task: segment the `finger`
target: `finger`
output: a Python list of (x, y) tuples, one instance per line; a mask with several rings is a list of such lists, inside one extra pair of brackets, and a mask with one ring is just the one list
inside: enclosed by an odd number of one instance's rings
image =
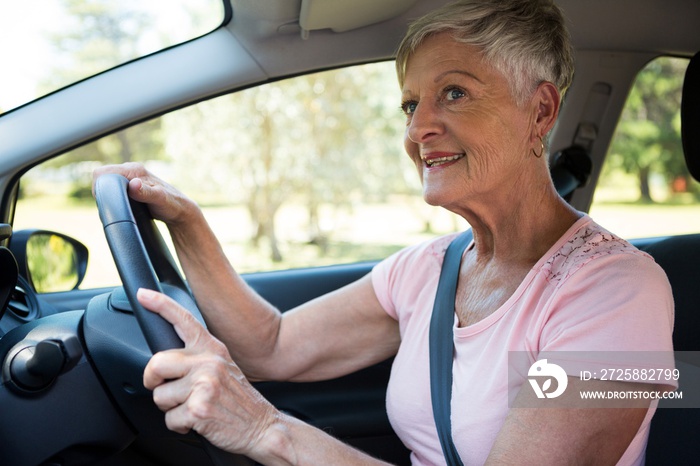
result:
[(127, 191), (130, 197), (135, 200), (139, 202), (147, 203), (148, 199), (148, 193), (149, 187), (143, 181), (141, 178), (133, 178), (129, 180)]
[(210, 435), (209, 428), (218, 423), (218, 418), (225, 412), (229, 411), (220, 405), (221, 397), (221, 393), (215, 390), (213, 384), (201, 383), (191, 391), (183, 402), (167, 410), (165, 417), (166, 424), (168, 428), (180, 433), (185, 433), (190, 430), (194, 430), (204, 436)]
[(191, 368), (192, 364), (188, 364), (187, 360), (180, 350), (170, 350), (157, 353), (151, 358), (144, 369), (143, 383), (146, 388), (152, 390), (169, 380), (178, 379), (183, 377), (188, 373)]
[(93, 172), (92, 177), (93, 175), (92, 191), (94, 197), (94, 189), (95, 181), (101, 176), (105, 174), (112, 173), (120, 174), (130, 180), (140, 177), (146, 176), (148, 173), (145, 168), (141, 163), (133, 162), (121, 164), (106, 165), (96, 168)]
[(174, 432), (182, 434), (186, 434), (193, 428), (195, 420), (190, 414), (186, 404), (181, 404), (169, 410), (165, 414), (165, 422), (168, 429)]
[(147, 309), (158, 314), (171, 324), (175, 329), (177, 334), (184, 343), (186, 347), (195, 345), (201, 337), (202, 333), (206, 331), (199, 321), (196, 320), (192, 314), (172, 299), (161, 293), (151, 290), (140, 288), (137, 292), (137, 298), (142, 305)]
[(137, 177), (129, 179), (128, 190), (129, 196), (133, 199), (140, 202), (148, 204), (167, 204), (169, 200), (166, 190), (164, 188), (164, 183), (156, 177), (150, 175), (147, 177)]
[(153, 389), (153, 399), (155, 403), (161, 411), (166, 412), (186, 402), (191, 392), (191, 387), (188, 381), (184, 379), (176, 379), (159, 385)]
[(130, 163), (118, 164), (114, 164), (101, 166), (93, 170), (93, 180), (94, 180), (107, 173), (115, 173), (123, 175), (128, 179), (145, 176), (148, 173), (143, 164), (136, 162), (128, 162)]

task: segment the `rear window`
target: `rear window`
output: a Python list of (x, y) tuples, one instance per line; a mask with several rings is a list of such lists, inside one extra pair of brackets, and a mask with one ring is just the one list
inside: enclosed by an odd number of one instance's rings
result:
[(684, 159), (681, 138), (680, 106), (684, 74), (688, 64), (688, 59), (661, 57), (649, 63), (639, 74), (629, 95), (609, 149), (590, 211), (591, 215), (605, 227), (626, 238), (640, 238), (700, 232), (700, 184), (689, 175)]

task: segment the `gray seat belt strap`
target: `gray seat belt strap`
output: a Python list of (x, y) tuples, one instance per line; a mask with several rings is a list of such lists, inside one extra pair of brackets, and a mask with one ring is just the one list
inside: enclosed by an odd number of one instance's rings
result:
[(454, 348), (453, 332), (456, 290), (462, 255), (467, 246), (471, 243), (473, 236), (472, 231), (468, 230), (456, 237), (448, 247), (444, 258), (432, 313), (429, 332), (430, 382), (433, 413), (441, 446), (448, 466), (459, 466), (463, 465), (453, 441), (451, 430), (451, 402), (453, 377), (452, 372)]

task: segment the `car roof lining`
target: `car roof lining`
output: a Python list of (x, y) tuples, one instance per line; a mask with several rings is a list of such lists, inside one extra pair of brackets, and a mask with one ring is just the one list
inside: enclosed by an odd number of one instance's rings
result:
[[(296, 48), (303, 41), (301, 32), (303, 23), (313, 20), (313, 30), (309, 37), (320, 34), (324, 41), (332, 40), (332, 35), (341, 35), (361, 42), (363, 36), (372, 36), (372, 56), (361, 57), (360, 61), (375, 60), (380, 56), (392, 57), (398, 40), (405, 32), (408, 23), (428, 11), (448, 3), (448, 0), (387, 0), (380, 2), (372, 0), (270, 0), (263, 2), (256, 0), (231, 0), (233, 19), (228, 26), (245, 45), (265, 43), (280, 45), (281, 39)], [(592, 0), (555, 0), (562, 8), (567, 19), (574, 46), (580, 50), (609, 49), (612, 43), (617, 51), (638, 52), (654, 51), (660, 54), (691, 56), (700, 49), (700, 35), (687, 33), (697, 29), (697, 19), (700, 15), (700, 2), (693, 0), (668, 0), (662, 3), (654, 0)], [(306, 41), (302, 48), (310, 50), (323, 47), (320, 41)], [(345, 19), (351, 9), (363, 10), (362, 16)], [(332, 31), (346, 20), (342, 35)], [(263, 67), (273, 72), (275, 65), (264, 60)], [(285, 58), (280, 55), (270, 53), (270, 62)], [(669, 11), (685, 11), (683, 16), (665, 14)], [(353, 54), (353, 50), (336, 50), (338, 54)], [(385, 40), (379, 40), (378, 31)]]
[(336, 32), (343, 32), (359, 28), (387, 20), (396, 17), (410, 9), (417, 0), (384, 0), (380, 1), (372, 0), (302, 0), (300, 9), (299, 24), (303, 31), (309, 31), (323, 29), (330, 29)]

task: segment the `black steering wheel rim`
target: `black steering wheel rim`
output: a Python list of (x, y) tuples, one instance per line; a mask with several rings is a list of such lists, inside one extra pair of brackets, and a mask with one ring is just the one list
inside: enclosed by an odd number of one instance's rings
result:
[(95, 181), (95, 195), (100, 218), (103, 225), (106, 238), (129, 302), (150, 349), (153, 353), (184, 346), (171, 324), (158, 315), (147, 310), (137, 301), (136, 294), (139, 288), (144, 288), (162, 292), (161, 280), (184, 290), (188, 290), (166, 246), (145, 205), (132, 200), (127, 194), (128, 180), (123, 176), (116, 174), (104, 174)]

